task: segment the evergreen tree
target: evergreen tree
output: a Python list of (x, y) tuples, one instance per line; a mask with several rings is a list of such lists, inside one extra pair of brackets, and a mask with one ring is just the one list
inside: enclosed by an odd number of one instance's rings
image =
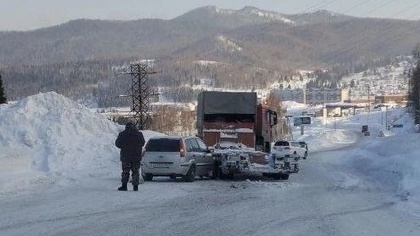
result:
[(3, 85), (1, 74), (0, 75), (0, 104), (6, 103), (7, 101), (6, 97), (5, 97)]
[(415, 118), (415, 124), (420, 124), (420, 61), (417, 65), (417, 66), (413, 72), (410, 82), (411, 86), (409, 94), (409, 100), (411, 103), (414, 110)]
[(420, 43), (417, 43), (417, 44), (413, 50), (413, 57), (417, 59), (417, 66), (412, 72), (410, 80), (409, 97), (408, 99), (411, 104), (411, 107), (415, 110), (413, 111), (415, 120), (415, 124), (420, 124)]
[(412, 53), (414, 57), (415, 58), (420, 59), (420, 42), (416, 44), (415, 48), (414, 48)]

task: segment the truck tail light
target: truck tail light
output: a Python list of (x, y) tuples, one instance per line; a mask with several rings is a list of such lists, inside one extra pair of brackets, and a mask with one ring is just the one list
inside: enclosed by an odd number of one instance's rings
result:
[(179, 144), (180, 148), (180, 157), (184, 157), (185, 155), (185, 148), (182, 140), (180, 140), (180, 146)]

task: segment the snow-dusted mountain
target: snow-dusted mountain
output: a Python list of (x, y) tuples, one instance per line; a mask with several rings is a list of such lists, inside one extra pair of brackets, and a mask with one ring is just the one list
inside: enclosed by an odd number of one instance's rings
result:
[[(228, 11), (232, 14), (236, 14), (244, 16), (251, 17), (255, 16), (257, 18), (264, 19), (268, 21), (275, 21), (282, 22), (293, 25), (295, 24), (295, 22), (289, 19), (283, 14), (277, 12), (271, 11), (267, 11), (259, 9), (255, 7), (248, 6), (236, 11)], [(216, 11), (223, 12), (223, 10), (217, 9), (216, 10)]]
[[(151, 19), (127, 21), (75, 20), (58, 26), (26, 32), (0, 32), (0, 69), (7, 80), (5, 84), (10, 99), (15, 99), (42, 91), (54, 91), (66, 93), (70, 97), (82, 97), (106, 94), (110, 91), (116, 93), (109, 96), (103, 96), (100, 100), (109, 105), (110, 97), (123, 93), (128, 86), (114, 80), (116, 74), (109, 69), (124, 63), (146, 59), (156, 59), (157, 70), (162, 71), (156, 80), (160, 86), (170, 86), (195, 83), (195, 77), (218, 77), (219, 86), (228, 87), (245, 84), (249, 87), (255, 87), (291, 76), (293, 71), (340, 66), (342, 71), (351, 71), (370, 64), (378, 58), (392, 58), (396, 56), (409, 54), (420, 37), (420, 22), (383, 19), (366, 19), (345, 16), (326, 11), (289, 15), (248, 7), (238, 10), (227, 10), (209, 6), (195, 9), (171, 20)], [(206, 69), (191, 66), (197, 60), (218, 62), (214, 65), (230, 65), (227, 67), (213, 67)], [(74, 91), (67, 90), (69, 85), (74, 86)]]
[(290, 25), (296, 26), (308, 24), (326, 23), (339, 22), (356, 18), (346, 15), (340, 14), (325, 10), (319, 10), (312, 12), (297, 14), (285, 14), (274, 11), (269, 11), (250, 6), (237, 10), (219, 8), (215, 6), (207, 6), (205, 7), (201, 7), (186, 13), (176, 19), (180, 20), (181, 19), (197, 20), (197, 16), (204, 18), (210, 16), (219, 18), (220, 20), (224, 20), (227, 25), (231, 25), (237, 27), (248, 25), (266, 23), (272, 22), (283, 23)]
[(204, 7), (201, 7), (186, 13), (183, 15), (174, 19), (180, 21), (200, 21), (200, 20), (212, 18), (211, 23), (216, 24), (222, 24), (230, 28), (236, 28), (241, 27), (246, 25), (250, 25), (266, 23), (273, 22), (283, 23), (291, 25), (295, 24), (292, 20), (288, 19), (285, 15), (277, 12), (271, 11), (267, 11), (259, 9), (255, 7), (248, 6), (238, 10), (224, 9), (213, 6), (208, 6)]
[[(0, 32), (0, 65), (26, 64), (35, 65), (75, 61), (96, 60), (137, 57), (144, 54), (149, 58), (171, 55), (178, 56), (175, 52), (182, 52), (200, 42), (221, 34), (235, 38), (247, 44), (248, 51), (254, 54), (272, 52), (271, 55), (257, 55), (250, 60), (258, 62), (258, 58), (267, 58), (268, 62), (281, 58), (282, 64), (290, 62), (286, 67), (291, 66), (296, 60), (305, 65), (336, 62), (336, 58), (326, 60), (333, 55), (338, 55), (340, 59), (346, 57), (354, 57), (358, 52), (346, 48), (350, 45), (363, 41), (357, 49), (373, 57), (394, 56), (401, 55), (410, 51), (418, 40), (419, 31), (418, 22), (408, 21), (398, 21), (386, 19), (365, 19), (347, 16), (327, 11), (319, 11), (307, 13), (288, 15), (277, 12), (263, 10), (253, 7), (247, 7), (237, 10), (222, 9), (212, 6), (208, 6), (195, 9), (171, 20), (151, 19), (142, 19), (129, 21), (74, 20), (57, 26), (25, 32)], [(400, 39), (394, 40), (403, 32), (411, 32)], [(386, 43), (377, 45), (378, 37)], [(186, 56), (191, 56), (193, 52)]]

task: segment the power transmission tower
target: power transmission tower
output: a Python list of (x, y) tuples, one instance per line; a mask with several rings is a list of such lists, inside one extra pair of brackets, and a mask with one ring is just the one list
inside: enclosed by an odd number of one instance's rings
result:
[(131, 111), (134, 112), (133, 117), (135, 121), (135, 125), (138, 129), (143, 130), (147, 128), (147, 123), (149, 119), (149, 105), (150, 103), (149, 98), (151, 93), (150, 88), (148, 81), (148, 75), (157, 73), (155, 72), (151, 72), (147, 71), (148, 64), (130, 64), (130, 72), (127, 74), (131, 74), (132, 82), (131, 91), (132, 103), (132, 107)]

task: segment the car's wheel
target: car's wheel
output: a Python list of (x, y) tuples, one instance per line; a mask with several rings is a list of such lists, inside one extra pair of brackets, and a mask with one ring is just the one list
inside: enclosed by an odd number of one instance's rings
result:
[(147, 181), (152, 181), (153, 177), (153, 175), (151, 174), (144, 174), (143, 177), (144, 180)]
[(278, 180), (282, 179), (283, 174), (279, 173), (278, 174), (274, 174), (271, 176), (274, 180)]
[(183, 176), (184, 181), (189, 182), (193, 182), (195, 180), (196, 170), (196, 166), (194, 165), (192, 165), (185, 176)]
[(227, 175), (228, 174), (224, 174), (221, 169), (218, 176), (218, 177), (223, 180), (226, 179)]
[(281, 174), (281, 179), (284, 180), (288, 180), (289, 176), (289, 174)]
[(233, 180), (234, 178), (234, 172), (232, 172), (234, 171), (230, 172), (227, 174), (227, 178), (230, 180)]
[(172, 175), (168, 177), (172, 180), (176, 180), (176, 176), (174, 175)]

